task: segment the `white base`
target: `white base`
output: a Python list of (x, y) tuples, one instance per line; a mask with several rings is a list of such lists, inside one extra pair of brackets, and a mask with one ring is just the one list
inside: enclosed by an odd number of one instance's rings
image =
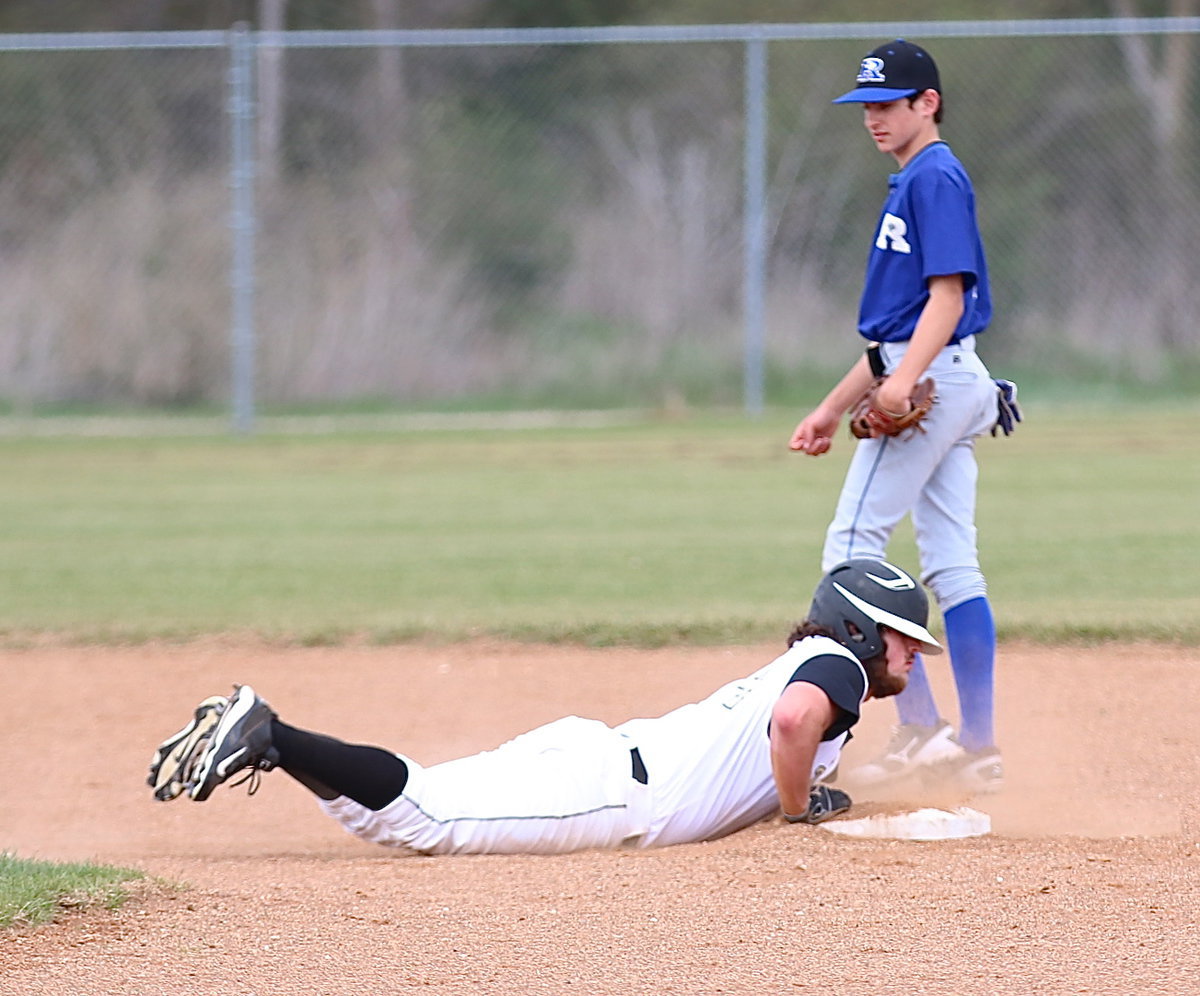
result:
[(952, 811), (930, 808), (899, 814), (884, 814), (848, 820), (833, 820), (819, 824), (821, 828), (836, 834), (853, 837), (916, 840), (939, 840), (983, 836), (991, 831), (991, 819), (987, 814), (965, 807), (960, 807)]

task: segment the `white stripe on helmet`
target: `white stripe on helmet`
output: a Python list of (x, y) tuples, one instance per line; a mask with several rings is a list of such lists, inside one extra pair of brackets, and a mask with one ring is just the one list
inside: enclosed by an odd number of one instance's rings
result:
[(853, 605), (877, 623), (885, 625), (922, 642), (924, 651), (932, 656), (943, 652), (943, 648), (927, 629), (912, 621), (885, 611), (857, 596), (835, 581), (832, 586)]

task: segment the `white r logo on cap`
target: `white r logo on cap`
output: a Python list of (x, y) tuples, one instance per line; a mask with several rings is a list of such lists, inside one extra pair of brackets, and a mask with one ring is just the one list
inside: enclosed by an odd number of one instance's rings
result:
[(856, 81), (858, 84), (879, 83), (887, 82), (884, 73), (884, 62), (881, 58), (870, 56), (862, 60), (860, 71)]

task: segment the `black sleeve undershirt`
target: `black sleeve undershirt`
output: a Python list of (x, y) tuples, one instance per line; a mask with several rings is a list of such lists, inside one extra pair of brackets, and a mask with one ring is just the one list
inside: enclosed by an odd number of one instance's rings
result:
[(860, 718), (860, 705), (866, 690), (864, 675), (858, 664), (838, 654), (821, 654), (806, 661), (798, 667), (786, 684), (802, 681), (816, 685), (831, 699), (837, 711), (834, 722), (824, 733), (822, 741), (831, 740), (849, 730)]

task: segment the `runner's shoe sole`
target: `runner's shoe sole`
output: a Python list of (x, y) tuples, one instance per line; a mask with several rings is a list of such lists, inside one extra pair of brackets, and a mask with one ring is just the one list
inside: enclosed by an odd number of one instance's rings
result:
[(157, 749), (150, 763), (147, 784), (153, 789), (154, 799), (161, 801), (169, 801), (181, 795), (187, 787), (189, 773), (194, 769), (197, 756), (203, 751), (204, 742), (219, 722), (221, 715), (229, 702), (225, 696), (211, 696), (197, 706), (191, 719), (185, 726), (162, 743)]

